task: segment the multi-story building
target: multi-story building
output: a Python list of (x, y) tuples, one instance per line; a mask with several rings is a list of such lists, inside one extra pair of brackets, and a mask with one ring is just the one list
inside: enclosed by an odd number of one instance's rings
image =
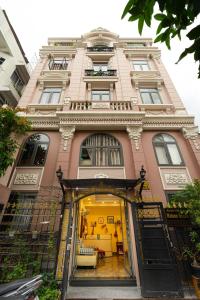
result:
[(30, 77), (29, 73), (28, 63), (28, 59), (27, 59), (17, 36), (9, 20), (5, 10), (0, 9), (0, 105), (7, 104), (14, 107), (16, 106)]
[[(55, 269), (57, 278), (62, 281), (63, 300), (68, 285), (92, 286), (141, 286), (142, 296), (181, 295), (181, 285), (184, 280), (178, 273), (169, 239), (169, 231), (173, 238), (175, 229), (167, 223), (163, 209), (172, 195), (200, 175), (200, 140), (193, 116), (188, 115), (161, 60), (160, 50), (152, 45), (152, 39), (134, 38), (123, 38), (103, 28), (97, 28), (79, 38), (50, 38), (47, 45), (40, 50), (40, 60), (33, 73), (20, 101), (19, 106), (27, 109), (26, 115), (32, 122), (32, 130), (21, 142), (15, 165), (4, 175), (4, 204), (2, 222), (5, 242), (6, 231), (8, 240), (20, 234), (26, 233), (27, 241), (42, 260), (42, 268)], [(52, 235), (57, 242), (54, 251), (54, 256), (49, 257), (49, 239), (52, 243)]]

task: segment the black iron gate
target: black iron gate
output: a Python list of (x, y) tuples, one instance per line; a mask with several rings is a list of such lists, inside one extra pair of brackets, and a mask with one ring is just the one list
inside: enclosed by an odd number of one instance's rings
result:
[(141, 203), (132, 203), (132, 210), (136, 240), (138, 261), (141, 285), (141, 292), (143, 297), (182, 297), (183, 293), (181, 287), (181, 282), (176, 262), (168, 232), (167, 222), (166, 221), (162, 203), (158, 202), (147, 203), (141, 202)]

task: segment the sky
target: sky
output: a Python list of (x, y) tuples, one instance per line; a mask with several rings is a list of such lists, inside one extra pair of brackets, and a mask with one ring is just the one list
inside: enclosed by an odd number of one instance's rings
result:
[[(0, 7), (5, 10), (14, 29), (30, 62), (34, 62), (39, 55), (39, 50), (43, 45), (47, 45), (47, 41), (48, 37), (78, 37), (98, 27), (103, 27), (117, 34), (121, 37), (140, 37), (137, 28), (137, 22), (128, 22), (128, 18), (121, 20), (121, 16), (124, 8), (128, 0), (49, 0), (0, 0)], [(200, 125), (200, 79), (197, 79), (197, 72), (198, 66), (194, 61), (192, 55), (187, 57), (178, 64), (175, 64), (184, 48), (189, 46), (187, 37), (183, 33), (181, 42), (177, 39), (172, 42), (171, 52), (168, 50), (165, 45), (157, 43), (156, 45), (162, 50), (162, 60), (180, 96), (190, 115), (194, 115), (196, 124)], [(145, 27), (143, 31), (142, 37), (155, 38), (156, 26), (156, 20), (151, 28)], [(199, 24), (200, 18), (199, 18), (195, 24)]]

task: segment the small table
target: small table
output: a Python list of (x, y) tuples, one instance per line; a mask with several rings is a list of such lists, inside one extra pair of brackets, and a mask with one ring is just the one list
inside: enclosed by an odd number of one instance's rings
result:
[(116, 242), (117, 255), (118, 254), (123, 254), (124, 253), (123, 246), (123, 242)]
[(103, 258), (105, 257), (105, 251), (101, 249), (96, 248), (98, 249), (96, 249), (98, 253), (98, 258), (102, 259)]

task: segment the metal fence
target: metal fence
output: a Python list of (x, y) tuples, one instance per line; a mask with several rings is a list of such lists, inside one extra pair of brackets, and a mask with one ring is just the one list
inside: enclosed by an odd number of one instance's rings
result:
[(58, 248), (59, 242), (62, 199), (60, 188), (56, 187), (42, 187), (39, 193), (12, 193), (6, 206), (2, 209), (0, 227), (0, 281), (6, 281), (6, 274), (9, 272), (15, 272), (21, 268), (27, 276), (35, 272), (54, 272), (56, 265)]

